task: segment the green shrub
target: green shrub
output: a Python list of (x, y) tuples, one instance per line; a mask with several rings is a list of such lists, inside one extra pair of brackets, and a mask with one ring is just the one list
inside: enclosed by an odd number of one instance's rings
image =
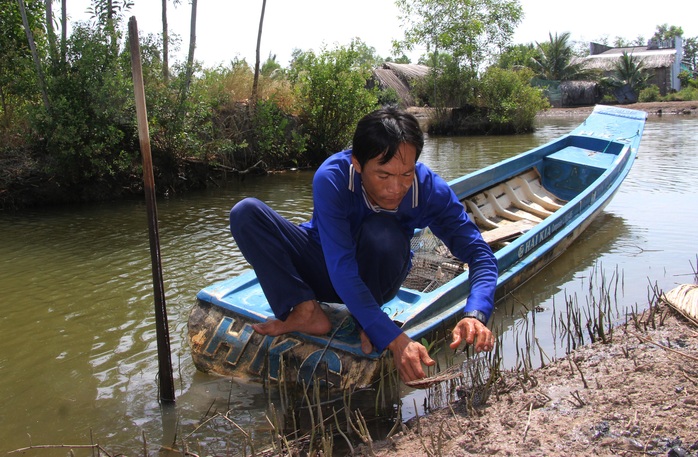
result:
[(685, 99), (686, 100), (698, 100), (698, 85), (694, 85), (683, 90), (681, 92), (686, 94)]
[(98, 180), (110, 180), (122, 173), (127, 173), (138, 152), (137, 132), (132, 84), (129, 73), (122, 70), (118, 56), (113, 54), (108, 35), (100, 31), (77, 26), (70, 39), (67, 69), (53, 76), (48, 83), (50, 108), (47, 112), (43, 106), (35, 106), (32, 116), (36, 136), (35, 149), (45, 156), (49, 173), (55, 176), (59, 183), (70, 186)]
[(254, 129), (252, 131), (251, 149), (268, 167), (277, 168), (284, 166), (299, 166), (298, 160), (305, 150), (305, 138), (297, 132), (297, 120), (286, 113), (272, 100), (261, 100), (257, 103), (253, 120)]
[(362, 58), (361, 47), (354, 41), (349, 47), (338, 47), (332, 50), (324, 50), (318, 55), (312, 51), (300, 52), (295, 55), (288, 74), (297, 96), (301, 128), (307, 143), (308, 159), (313, 166), (321, 163), (328, 155), (346, 148), (350, 145), (357, 122), (364, 115), (378, 107), (377, 88), (367, 89), (366, 83), (371, 74), (371, 66)]
[(689, 71), (683, 70), (679, 73), (678, 78), (679, 80), (682, 88), (688, 87), (690, 83), (691, 79), (691, 74)]
[(538, 112), (550, 106), (541, 89), (530, 85), (530, 82), (534, 75), (532, 70), (525, 68), (516, 71), (506, 70), (496, 67), (490, 67), (482, 76), (478, 88), (480, 106), (487, 110), (488, 116), (492, 131), (520, 133), (532, 131), (535, 117)]
[(638, 98), (638, 102), (652, 102), (657, 101), (661, 98), (659, 87), (655, 85), (650, 86), (645, 88), (640, 91)]
[[(425, 62), (433, 67), (425, 78), (418, 79), (412, 82), (411, 92), (418, 105), (449, 108), (450, 107), (459, 107), (469, 103), (476, 91), (477, 77), (469, 68), (461, 67), (450, 55), (442, 53), (438, 55), (436, 62), (432, 54), (430, 61)], [(439, 68), (435, 72), (433, 68)]]
[(288, 80), (281, 71), (276, 71), (269, 75), (260, 75), (258, 82), (258, 99), (255, 110), (251, 107), (249, 98), (252, 92), (253, 78), (253, 71), (245, 61), (236, 59), (227, 67), (222, 66), (204, 71), (203, 75), (196, 83), (197, 91), (204, 92), (202, 104), (208, 106), (211, 116), (210, 132), (207, 128), (197, 131), (203, 140), (198, 154), (215, 163), (237, 169), (244, 170), (256, 164), (261, 160), (267, 168), (298, 165), (298, 157), (303, 155), (305, 149), (304, 140), (297, 132), (297, 120), (293, 113), (295, 96)]
[(400, 100), (396, 91), (394, 88), (386, 88), (388, 89), (383, 89), (379, 91), (378, 96), (378, 104), (382, 106), (394, 106), (398, 105)]
[(618, 103), (615, 97), (611, 94), (605, 93), (602, 98), (600, 102), (602, 104), (610, 105)]
[(678, 92), (672, 93), (667, 95), (666, 99), (669, 101), (685, 101), (698, 100), (698, 87), (689, 85), (689, 86), (682, 89)]

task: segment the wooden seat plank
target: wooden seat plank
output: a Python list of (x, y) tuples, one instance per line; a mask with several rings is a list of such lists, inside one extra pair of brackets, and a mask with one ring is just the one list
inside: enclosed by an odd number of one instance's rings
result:
[(522, 219), (505, 225), (502, 225), (494, 229), (485, 231), (482, 232), (483, 239), (489, 244), (499, 242), (518, 237), (536, 225), (534, 222), (526, 219)]

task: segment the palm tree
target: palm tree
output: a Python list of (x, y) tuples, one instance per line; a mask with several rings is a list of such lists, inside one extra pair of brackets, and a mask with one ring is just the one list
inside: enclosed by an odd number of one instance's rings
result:
[(538, 54), (532, 58), (531, 66), (539, 78), (556, 81), (577, 80), (589, 79), (593, 73), (583, 68), (582, 63), (571, 63), (574, 56), (572, 47), (569, 42), (570, 36), (570, 32), (565, 32), (558, 37), (557, 32), (554, 38), (549, 32), (549, 42), (540, 43), (536, 42)]
[(617, 99), (621, 101), (635, 102), (640, 91), (648, 85), (651, 75), (643, 63), (642, 59), (638, 59), (624, 51), (619, 59), (616, 63), (614, 71), (611, 75), (602, 80), (603, 84), (612, 89)]

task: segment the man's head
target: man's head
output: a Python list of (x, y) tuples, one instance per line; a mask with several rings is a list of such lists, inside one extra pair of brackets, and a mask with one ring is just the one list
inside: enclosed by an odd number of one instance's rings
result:
[(352, 154), (352, 162), (356, 171), (361, 174), (363, 187), (371, 203), (387, 210), (395, 210), (413, 184), (416, 163), (424, 144), (423, 135), (416, 119), (410, 114), (390, 108), (370, 113), (359, 121), (354, 138)]
[(424, 145), (424, 139), (423, 134), (416, 118), (410, 114), (395, 108), (383, 108), (368, 114), (359, 121), (353, 138), (352, 154), (362, 167), (370, 160), (379, 157), (379, 161), (384, 164), (391, 160), (398, 150), (399, 146), (403, 143), (412, 144), (416, 149), (416, 160), (418, 160)]

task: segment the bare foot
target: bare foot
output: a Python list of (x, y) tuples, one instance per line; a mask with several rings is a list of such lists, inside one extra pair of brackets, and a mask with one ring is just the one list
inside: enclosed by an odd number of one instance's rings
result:
[(258, 333), (265, 335), (276, 336), (287, 333), (296, 331), (312, 335), (323, 335), (327, 333), (331, 330), (331, 323), (318, 302), (314, 300), (310, 300), (299, 304), (293, 308), (285, 321), (274, 319), (265, 322), (252, 325), (252, 328)]
[(360, 331), (361, 347), (362, 351), (366, 354), (370, 354), (374, 351), (374, 347), (368, 336), (362, 328)]

